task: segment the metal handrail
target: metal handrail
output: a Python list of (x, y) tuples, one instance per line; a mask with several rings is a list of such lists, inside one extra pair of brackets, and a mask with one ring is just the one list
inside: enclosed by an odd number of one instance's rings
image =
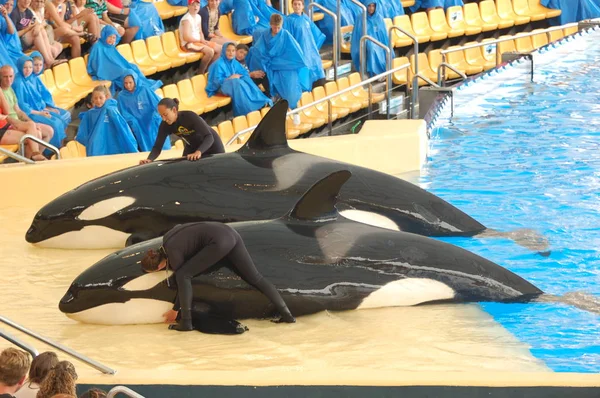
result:
[(353, 3), (359, 6), (361, 9), (363, 13), (362, 17), (363, 23), (363, 31), (361, 36), (366, 36), (367, 34), (367, 7), (357, 0), (349, 0)]
[(438, 80), (438, 84), (441, 88), (445, 86), (445, 68), (447, 68), (453, 71), (461, 76), (464, 81), (468, 78), (467, 75), (452, 65), (445, 62), (443, 62), (438, 65), (437, 72)]
[[(386, 63), (388, 67), (388, 70), (391, 70), (392, 62), (392, 51), (385, 45), (371, 36), (369, 35), (363, 35), (360, 40), (360, 65), (361, 69), (360, 72), (362, 81), (367, 76), (366, 57), (367, 59), (366, 51), (366, 47), (365, 43), (367, 40), (380, 47), (386, 52)], [(390, 101), (391, 93), (391, 74), (387, 74), (387, 86), (386, 113), (386, 117), (389, 118)], [(368, 111), (368, 117), (369, 119), (372, 111), (372, 104), (369, 100)], [(372, 86), (373, 85), (369, 84), (369, 89), (368, 93), (370, 98), (372, 94)]]
[[(334, 24), (334, 33), (333, 31), (334, 41), (337, 36), (338, 45), (333, 47), (334, 54), (337, 54), (337, 59), (340, 60), (341, 58), (341, 45), (342, 41), (341, 28), (341, 0), (337, 0), (336, 9), (336, 18), (333, 20)], [(313, 20), (313, 11), (311, 5), (314, 4), (318, 4), (311, 1), (308, 7), (308, 14), (311, 21)], [(319, 8), (323, 10), (332, 11), (323, 7), (319, 4)]]
[(127, 387), (123, 386), (114, 386), (107, 394), (107, 398), (114, 398), (117, 394), (121, 393), (133, 398), (144, 398), (144, 396), (143, 396), (131, 389)]
[(19, 144), (20, 152), (21, 155), (24, 155), (25, 151), (25, 141), (29, 139), (47, 148), (56, 154), (56, 159), (60, 159), (61, 158), (59, 149), (52, 145), (42, 140), (41, 139), (29, 134), (26, 134), (21, 137)]
[(21, 155), (21, 154), (10, 151), (0, 147), (0, 154), (2, 154), (15, 160), (29, 164), (35, 164), (36, 162)]
[(51, 346), (61, 351), (74, 357), (105, 374), (115, 375), (116, 371), (102, 364), (84, 356), (69, 348), (59, 343), (57, 343), (30, 330), (14, 322), (3, 316), (0, 316), (0, 321), (26, 334)]
[[(410, 115), (412, 119), (415, 119), (415, 108), (418, 103), (419, 90), (418, 89), (418, 77), (420, 74), (418, 67), (419, 41), (417, 37), (412, 35), (411, 33), (397, 26), (394, 25), (390, 27), (388, 35), (389, 35), (389, 43), (390, 49), (393, 53), (393, 39), (392, 41), (393, 31), (395, 30), (399, 31), (409, 37), (413, 42), (414, 63), (415, 75), (413, 78), (413, 84), (411, 90), (411, 102)], [(427, 81), (425, 76), (420, 76)]]
[(310, 17), (312, 21), (312, 8), (315, 7), (319, 9), (332, 17), (334, 23), (333, 44), (334, 51), (333, 52), (334, 80), (337, 80), (337, 73), (338, 65), (340, 57), (338, 53), (340, 49), (340, 42), (338, 41), (339, 29), (337, 22), (337, 16), (331, 11), (321, 5), (317, 3), (311, 2), (309, 5)]
[[(312, 107), (321, 102), (328, 101), (336, 97), (356, 89), (364, 85), (378, 80), (382, 77), (388, 74), (390, 75), (398, 71), (409, 68), (411, 64), (407, 63), (370, 78), (326, 96), (309, 104), (298, 107), (293, 110), (288, 112), (285, 116), (291, 116), (300, 112), (306, 109), (312, 108)], [(235, 134), (225, 145), (227, 146), (233, 143), (238, 138), (243, 135), (253, 131), (259, 125), (254, 125), (240, 131)], [(431, 85), (437, 86), (434, 82), (428, 81)]]
[(33, 347), (26, 343), (18, 339), (7, 332), (4, 332), (6, 331), (0, 329), (0, 337), (1, 337), (31, 354), (33, 359), (39, 355), (39, 354), (37, 350)]

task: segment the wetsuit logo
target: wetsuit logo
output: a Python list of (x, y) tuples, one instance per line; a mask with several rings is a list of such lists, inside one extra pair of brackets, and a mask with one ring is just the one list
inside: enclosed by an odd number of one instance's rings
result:
[(189, 130), (183, 126), (179, 126), (176, 133), (177, 136), (185, 135), (189, 135), (194, 133), (196, 131), (192, 130)]

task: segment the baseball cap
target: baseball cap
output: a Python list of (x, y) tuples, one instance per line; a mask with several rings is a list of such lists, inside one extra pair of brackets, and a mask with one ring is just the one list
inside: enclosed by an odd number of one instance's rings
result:
[(188, 0), (188, 5), (190, 5), (194, 3), (200, 3), (200, 0)]

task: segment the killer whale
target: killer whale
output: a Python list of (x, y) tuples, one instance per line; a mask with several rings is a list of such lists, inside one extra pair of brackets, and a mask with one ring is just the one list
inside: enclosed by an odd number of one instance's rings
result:
[(180, 159), (155, 162), (118, 171), (90, 181), (58, 197), (39, 210), (26, 234), (26, 241), (46, 247), (65, 248), (116, 248), (162, 235), (176, 224), (197, 221), (234, 222), (278, 218), (287, 212), (313, 183), (332, 172), (342, 169), (349, 169), (353, 175), (341, 191), (338, 207), (344, 216), (371, 224), (427, 236), (472, 236), (486, 231), (486, 227), (451, 204), (413, 184), (388, 174), (296, 151), (289, 148), (285, 134), (285, 117), (288, 106), (286, 101), (280, 101), (266, 115), (243, 147), (236, 152), (210, 156), (195, 162)]
[[(519, 276), (490, 261), (456, 246), (415, 234), (393, 231), (353, 221), (341, 216), (336, 208), (338, 193), (351, 175), (349, 171), (338, 171), (315, 183), (287, 214), (279, 219), (230, 223), (242, 237), (259, 271), (277, 287), (292, 312), (299, 316), (326, 310), (346, 310), (443, 302), (471, 302), (478, 301), (525, 302), (540, 296), (543, 292)], [(147, 249), (160, 247), (163, 238), (155, 238), (112, 253), (86, 270), (74, 280), (59, 303), (59, 309), (68, 316), (81, 322), (107, 324), (160, 323), (164, 312), (172, 307), (176, 293), (170, 272), (143, 273), (140, 261)], [(206, 273), (194, 278), (194, 302), (209, 307), (210, 314), (238, 319), (270, 317), (275, 309), (264, 296), (234, 273), (224, 259)]]

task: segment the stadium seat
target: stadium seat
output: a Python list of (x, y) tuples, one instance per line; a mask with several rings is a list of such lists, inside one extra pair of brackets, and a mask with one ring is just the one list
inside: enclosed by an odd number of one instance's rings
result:
[(333, 63), (333, 61), (331, 60), (322, 60), (322, 67), (324, 70), (329, 68), (332, 67)]
[[(246, 117), (245, 115), (241, 115), (241, 116), (234, 117), (232, 120), (232, 125), (234, 133), (235, 134), (236, 134), (241, 131), (249, 128), (248, 122)], [(251, 133), (249, 132), (237, 138), (237, 142), (241, 144), (243, 144), (248, 140), (251, 135)]]
[[(437, 71), (433, 71), (430, 66), (430, 64), (426, 54), (424, 53), (419, 53), (417, 58), (418, 62), (418, 72), (423, 76), (433, 81), (433, 82), (437, 82)], [(411, 70), (411, 75), (414, 76), (417, 72), (415, 65), (415, 58), (414, 54), (410, 56)], [(420, 86), (429, 85), (425, 80), (419, 79), (417, 84)]]
[(437, 33), (446, 33), (449, 39), (450, 38), (462, 36), (466, 33), (465, 32), (464, 28), (456, 27), (458, 28), (454, 29), (448, 24), (445, 13), (443, 9), (439, 8), (440, 9), (434, 9), (428, 12), (428, 16), (432, 30)]
[(414, 5), (415, 4), (415, 0), (401, 0), (401, 3), (404, 8), (410, 7)]
[[(342, 43), (340, 43), (341, 52), (343, 53), (350, 54), (351, 52), (351, 40), (349, 41), (342, 41)], [(350, 34), (350, 36), (352, 35), (353, 27), (353, 25), (349, 25), (347, 26), (342, 26), (340, 30), (342, 37), (343, 38), (345, 34)]]
[[(350, 92), (346, 92), (339, 95), (342, 101), (352, 103), (358, 103), (361, 109), (365, 108), (369, 105), (367, 103), (365, 106), (365, 102), (361, 100), (357, 100), (354, 95)], [(336, 83), (339, 92), (350, 87), (350, 85), (348, 77), (344, 77), (337, 80)]]
[[(410, 66), (409, 68), (394, 72), (392, 75), (392, 80), (394, 84), (401, 85), (410, 85), (410, 76), (409, 72), (410, 70)], [(410, 62), (407, 57), (398, 57), (393, 59), (392, 64), (392, 68), (395, 68)]]
[(234, 31), (232, 27), (232, 23), (230, 17), (227, 15), (221, 15), (219, 19), (219, 29), (223, 35), (225, 37), (239, 43), (248, 44), (252, 43), (253, 38), (249, 35), (237, 35)]
[(206, 92), (206, 75), (196, 75), (191, 78), (191, 80), (195, 96), (204, 105), (205, 112), (209, 112), (219, 107), (223, 107), (231, 103), (231, 98), (223, 95), (216, 95), (209, 98)]
[(514, 11), (512, 5), (511, 0), (496, 0), (496, 8), (498, 16), (502, 19), (509, 20), (513, 20), (515, 25), (521, 25), (526, 24), (530, 22), (530, 16), (517, 15)]
[(535, 13), (545, 13), (545, 18), (547, 19), (556, 17), (561, 15), (562, 11), (559, 9), (552, 9), (545, 7), (540, 4), (540, 0), (529, 0), (528, 2), (530, 10)]
[[(531, 39), (534, 50), (544, 46), (548, 44), (548, 35), (544, 32), (531, 36)], [(532, 33), (543, 31), (542, 29), (537, 29), (532, 31)]]
[(446, 39), (449, 35), (445, 32), (437, 32), (432, 29), (430, 25), (427, 13), (423, 12), (412, 13), (410, 17), (412, 23), (413, 31), (419, 36), (429, 36), (431, 41), (437, 41)]
[[(438, 81), (437, 75), (439, 66), (442, 62), (441, 49), (432, 50), (427, 53), (427, 58), (431, 69), (435, 74), (434, 82)], [(446, 79), (454, 79), (460, 77), (457, 73), (450, 69), (449, 68), (445, 68)], [(446, 63), (450, 63), (447, 60)], [(419, 62), (421, 61), (419, 58)], [(445, 56), (448, 57), (448, 55)]]
[[(332, 99), (332, 105), (338, 107), (348, 108), (351, 114), (358, 111), (361, 109), (361, 104), (355, 101), (349, 101), (345, 100), (339, 95)], [(325, 84), (324, 88), (327, 95), (332, 95), (338, 93), (338, 88), (336, 82), (330, 81)]]
[(467, 25), (465, 21), (463, 9), (461, 6), (455, 6), (449, 7), (446, 11), (446, 16), (447, 22), (450, 28), (454, 31), (464, 31), (464, 34), (468, 36), (471, 35), (475, 35), (481, 33), (483, 28), (481, 25)]
[(170, 68), (175, 68), (183, 65), (186, 63), (186, 59), (183, 57), (171, 57), (166, 54), (163, 48), (160, 36), (151, 36), (146, 39), (146, 45), (149, 57), (154, 61), (160, 64), (166, 63), (170, 63)]
[(56, 86), (61, 90), (71, 94), (75, 98), (79, 99), (84, 98), (87, 94), (91, 93), (94, 87), (83, 87), (76, 85), (73, 81), (68, 63), (63, 63), (55, 66), (52, 69)]
[[(483, 66), (477, 65), (473, 65), (467, 62), (464, 50), (459, 50), (461, 51), (456, 51), (446, 54), (447, 58), (447, 63), (459, 70), (467, 75), (474, 75), (483, 72)], [(460, 46), (452, 46), (447, 49), (450, 50), (458, 48)]]
[[(483, 57), (482, 51), (484, 47), (480, 46), (478, 47), (470, 48), (464, 50), (464, 56), (466, 61), (469, 65), (476, 66), (481, 66), (483, 70), (489, 70), (495, 68), (496, 64), (495, 60), (491, 61)], [(466, 46), (475, 44), (479, 44), (476, 42), (469, 42), (464, 44)]]
[(161, 99), (164, 98), (164, 94), (162, 88), (158, 88), (155, 90), (155, 94), (161, 98)]
[(78, 158), (82, 158), (87, 157), (86, 148), (84, 145), (74, 140), (70, 140), (65, 146), (61, 147), (59, 151), (60, 151), (61, 159)]
[[(0, 148), (15, 153), (17, 153), (19, 149), (19, 145), (15, 145), (0, 145)], [(8, 157), (7, 155), (1, 154), (0, 155), (0, 163), (3, 163)]]
[(195, 113), (200, 114), (204, 113), (205, 109), (202, 100), (196, 97), (192, 84), (190, 79), (183, 79), (178, 82), (177, 86), (181, 101), (186, 105), (184, 106), (191, 108)]
[[(514, 20), (510, 19), (503, 19), (498, 15), (495, 2), (492, 0), (486, 0), (479, 3), (479, 11), (483, 22), (489, 25), (495, 25), (496, 27), (492, 29), (484, 29), (484, 31), (509, 28), (515, 25)], [(477, 8), (477, 5), (471, 2), (468, 6), (474, 10)], [(464, 7), (467, 8), (467, 5)]]
[[(358, 100), (363, 101), (367, 101), (368, 105), (368, 94), (367, 90), (363, 87), (358, 87), (351, 91), (352, 95)], [(350, 86), (355, 85), (361, 82), (360, 74), (358, 72), (354, 72), (348, 76)], [(372, 93), (371, 100), (372, 103), (377, 103), (382, 101), (385, 97), (385, 93)]]
[(521, 16), (530, 17), (531, 22), (538, 21), (546, 19), (546, 12), (540, 11), (531, 10), (529, 6), (528, 0), (512, 0), (513, 5), (513, 9), (516, 15)]
[(529, 53), (533, 51), (534, 49), (532, 42), (531, 36), (527, 36), (525, 37), (521, 37), (517, 38), (516, 37), (514, 41), (516, 50), (520, 53)]
[[(393, 25), (398, 27), (412, 35), (416, 37), (419, 43), (425, 43), (430, 41), (431, 37), (425, 34), (417, 34), (413, 29), (412, 24), (408, 15), (395, 16), (393, 20)], [(413, 45), (412, 39), (403, 33), (396, 30), (393, 35), (395, 47), (402, 47), (406, 46)]]
[[(228, 121), (221, 122), (217, 127), (218, 127), (218, 132), (224, 145), (226, 145), (229, 140), (235, 135), (232, 123), (230, 120), (226, 120)], [(239, 143), (239, 140), (236, 140), (232, 143)]]
[(568, 27), (563, 29), (564, 35), (565, 36), (573, 35), (574, 34), (578, 32), (578, 27), (576, 26), (571, 26), (573, 27)]
[(84, 87), (89, 87), (93, 88), (99, 85), (103, 85), (107, 87), (110, 87), (112, 83), (110, 81), (102, 80), (93, 80), (88, 73), (83, 57), (78, 57), (69, 60), (69, 64), (71, 76), (74, 83), (79, 86)]
[(120, 54), (129, 62), (138, 66), (143, 74), (147, 76), (151, 75), (157, 72), (157, 67), (150, 65), (143, 65), (137, 64), (134, 58), (132, 50), (130, 44), (121, 44), (116, 47)]
[(142, 66), (153, 66), (157, 68), (157, 72), (165, 71), (171, 68), (171, 64), (170, 60), (164, 60), (154, 59), (150, 58), (146, 44), (144, 40), (136, 40), (130, 43), (135, 62), (136, 64)]
[(76, 97), (72, 94), (68, 92), (60, 90), (56, 85), (53, 73), (51, 69), (46, 69), (43, 74), (44, 78), (44, 84), (51, 94), (56, 106), (64, 109), (68, 109), (74, 106), (78, 101), (81, 97)]
[(158, 0), (154, 1), (149, 1), (149, 3), (152, 3), (155, 7), (158, 13), (160, 18), (163, 20), (168, 19), (174, 16), (175, 11), (174, 7), (169, 4), (164, 0)]
[(564, 33), (562, 29), (560, 30), (549, 31), (550, 37), (550, 42), (554, 42), (560, 40), (564, 38)]
[(181, 58), (185, 59), (185, 62), (188, 63), (195, 62), (201, 59), (202, 55), (201, 53), (185, 52), (180, 50), (177, 37), (178, 31), (173, 32), (165, 32), (161, 37), (162, 44), (165, 54), (171, 58)]
[[(497, 52), (501, 55), (508, 52), (517, 52), (514, 42), (514, 40), (509, 40), (497, 43)], [(504, 35), (499, 37), (499, 39), (512, 38), (512, 36)]]
[(259, 124), (262, 119), (262, 115), (261, 115), (260, 111), (252, 111), (246, 115), (248, 126), (255, 126)]
[[(339, 104), (334, 104), (332, 100), (328, 101), (325, 101), (316, 106), (322, 105), (324, 110), (327, 111), (329, 105), (331, 106), (332, 114), (334, 113), (338, 115), (338, 118), (342, 118), (347, 117), (351, 110), (351, 107), (347, 107)], [(314, 88), (312, 92), (313, 93), (313, 97), (315, 101), (321, 100), (327, 96), (325, 89), (322, 85)]]
[[(487, 44), (481, 47), (481, 53), (483, 58), (489, 63), (493, 63), (495, 67), (500, 60), (497, 54), (497, 46), (496, 42), (491, 44)], [(482, 43), (489, 43), (495, 39), (489, 38), (490, 39), (485, 39), (480, 42)]]
[[(308, 115), (306, 116), (313, 117), (324, 118), (327, 122), (331, 116), (330, 122), (332, 122), (338, 119), (338, 114), (332, 111), (330, 116), (329, 113), (328, 103), (324, 102), (313, 106), (303, 111)], [(301, 97), (300, 102), (301, 106), (305, 106), (314, 103), (315, 101), (314, 97), (312, 92), (304, 92)]]
[(177, 85), (173, 84), (169, 84), (162, 87), (165, 98), (176, 98), (180, 100), (179, 106), (179, 110), (190, 111), (197, 113), (197, 109), (203, 111), (203, 108), (198, 109), (197, 104), (193, 103), (187, 103), (183, 101), (180, 95)]
[[(482, 28), (482, 32), (492, 31), (498, 29), (499, 27), (497, 20), (498, 18), (494, 19), (493, 15), (496, 15), (495, 8), (493, 1), (491, 1), (492, 5), (494, 8), (494, 14), (485, 14), (481, 12), (476, 3), (471, 3), (465, 4), (464, 9), (463, 7), (464, 13), (465, 23), (469, 26), (479, 26)], [(514, 22), (511, 19), (510, 26), (514, 26)]]

